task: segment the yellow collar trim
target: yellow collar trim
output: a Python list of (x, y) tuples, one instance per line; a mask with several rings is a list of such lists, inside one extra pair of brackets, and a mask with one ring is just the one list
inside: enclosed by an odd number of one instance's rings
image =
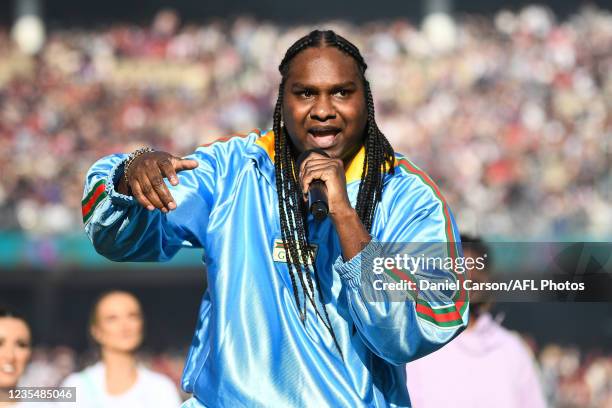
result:
[[(345, 171), (345, 176), (347, 184), (361, 179), (362, 170), (365, 158), (365, 147), (362, 145), (360, 149), (351, 161)], [(275, 154), (274, 149), (274, 132), (270, 130), (256, 140), (255, 143), (256, 144), (263, 148), (270, 158), (270, 160), (274, 163)]]
[(264, 149), (270, 158), (270, 160), (274, 163), (275, 156), (274, 145), (274, 134), (273, 130), (270, 130), (256, 139), (255, 143)]

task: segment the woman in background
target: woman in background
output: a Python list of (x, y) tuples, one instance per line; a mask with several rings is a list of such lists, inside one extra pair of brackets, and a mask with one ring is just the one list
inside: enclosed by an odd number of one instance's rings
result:
[(178, 407), (182, 403), (174, 383), (164, 376), (151, 371), (138, 363), (135, 353), (142, 342), (144, 322), (140, 304), (132, 294), (121, 291), (110, 291), (102, 295), (94, 305), (90, 317), (90, 333), (95, 342), (100, 346), (101, 360), (95, 364), (78, 373), (72, 374), (63, 382), (64, 387), (77, 387), (77, 406), (86, 408), (91, 407), (110, 407), (114, 408), (129, 407)]
[(0, 308), (0, 407), (10, 406), (11, 408), (24, 405), (17, 402), (7, 402), (9, 395), (9, 390), (16, 387), (19, 380), (23, 373), (30, 358), (32, 350), (31, 345), (31, 334), (30, 329), (26, 321), (20, 316), (7, 309)]

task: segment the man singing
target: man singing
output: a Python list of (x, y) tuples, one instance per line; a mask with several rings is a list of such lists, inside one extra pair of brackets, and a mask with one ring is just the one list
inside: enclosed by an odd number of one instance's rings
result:
[[(442, 292), (426, 297), (414, 292), (414, 301), (370, 301), (361, 265), (379, 242), (442, 242), (440, 257), (460, 257), (459, 237), (449, 208), (429, 177), (405, 158), (395, 152), (376, 124), (372, 94), (365, 73), (367, 66), (357, 47), (332, 31), (313, 31), (290, 46), (279, 67), (282, 77), (271, 130), (231, 138), (200, 147), (186, 159), (146, 148), (131, 153), (107, 156), (94, 164), (87, 174), (83, 204), (85, 229), (98, 252), (115, 261), (168, 261), (181, 247), (204, 248), (208, 287), (202, 299), (198, 322), (182, 378), (183, 390), (194, 394), (184, 407), (326, 407), (331, 406), (410, 407), (403, 364), (434, 351), (455, 337), (467, 325), (468, 311), (465, 292), (448, 295)], [(318, 221), (308, 211), (307, 200), (311, 185), (323, 183), (327, 199), (328, 217)], [(297, 158), (310, 149), (320, 149), (298, 163)], [(454, 273), (447, 270), (436, 270), (440, 277)]]

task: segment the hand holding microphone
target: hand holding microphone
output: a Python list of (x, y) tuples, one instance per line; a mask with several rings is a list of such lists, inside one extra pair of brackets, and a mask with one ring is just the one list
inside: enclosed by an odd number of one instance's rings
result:
[(297, 166), (299, 167), (300, 181), (304, 195), (304, 199), (308, 201), (308, 209), (318, 221), (322, 220), (329, 214), (332, 218), (346, 210), (352, 210), (346, 190), (346, 181), (344, 171), (344, 166), (342, 160), (329, 157), (326, 152), (320, 149), (312, 149), (304, 152), (300, 155), (297, 161)]

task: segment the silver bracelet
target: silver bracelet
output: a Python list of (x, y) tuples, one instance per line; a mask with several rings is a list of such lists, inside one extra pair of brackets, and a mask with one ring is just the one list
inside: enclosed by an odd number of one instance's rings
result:
[(126, 183), (126, 186), (130, 187), (129, 186), (128, 171), (130, 166), (135, 159), (141, 155), (145, 153), (154, 152), (154, 149), (147, 147), (143, 147), (134, 151), (130, 154), (126, 160), (124, 167), (124, 179)]

